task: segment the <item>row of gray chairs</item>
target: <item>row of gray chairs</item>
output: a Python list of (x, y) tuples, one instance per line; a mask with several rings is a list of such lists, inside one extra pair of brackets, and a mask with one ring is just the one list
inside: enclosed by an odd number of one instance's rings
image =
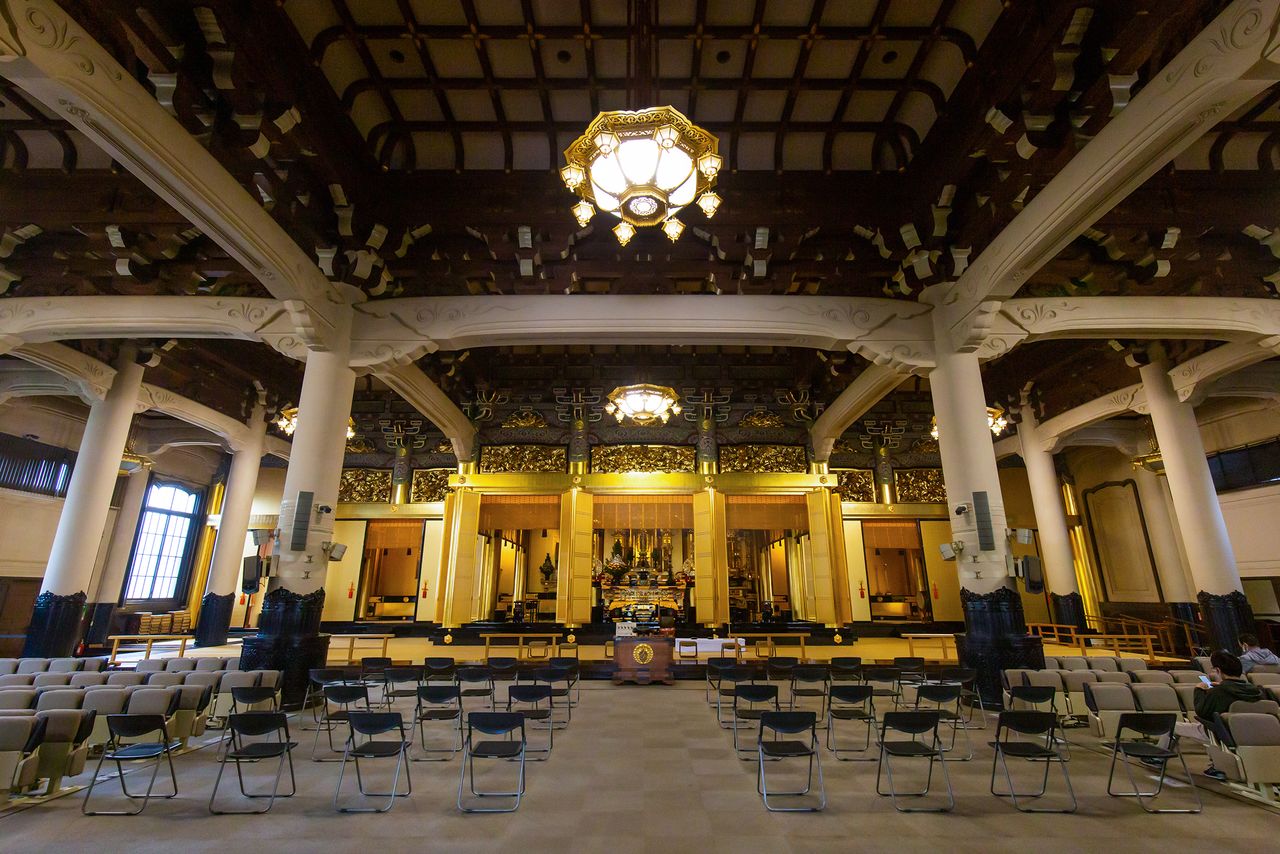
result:
[(177, 672), (192, 671), (219, 671), (238, 668), (239, 657), (197, 657), (193, 658), (179, 657), (144, 659), (137, 661), (134, 668), (135, 672), (146, 673), (161, 671)]
[(1055, 656), (1045, 655), (1045, 669), (1056, 670), (1091, 670), (1117, 672), (1136, 672), (1149, 669), (1149, 663), (1144, 658), (1105, 655), (1075, 656)]
[(95, 672), (107, 669), (107, 660), (103, 658), (76, 658), (72, 657), (54, 658), (31, 657), (29, 658), (0, 658), (0, 676), (11, 674), (33, 674), (49, 672), (66, 673), (85, 671)]

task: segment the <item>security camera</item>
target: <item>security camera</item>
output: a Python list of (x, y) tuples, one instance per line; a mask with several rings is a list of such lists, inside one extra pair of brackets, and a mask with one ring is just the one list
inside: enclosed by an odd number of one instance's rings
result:
[(966, 503), (961, 503), (956, 506), (954, 511), (955, 515), (960, 516), (968, 513), (970, 509), (970, 505)]
[(333, 512), (333, 508), (328, 505), (320, 505), (316, 507), (316, 512), (320, 514), (329, 514)]

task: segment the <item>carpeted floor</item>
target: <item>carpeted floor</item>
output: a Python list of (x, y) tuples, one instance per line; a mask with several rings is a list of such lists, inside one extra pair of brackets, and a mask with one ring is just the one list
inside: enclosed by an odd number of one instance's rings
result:
[[(219, 851), (252, 853), (357, 851), (376, 854), (400, 851), (605, 852), (650, 852), (925, 851), (1072, 851), (1201, 850), (1254, 852), (1271, 849), (1280, 830), (1280, 815), (1267, 808), (1204, 789), (1205, 811), (1200, 815), (1145, 815), (1133, 800), (1105, 795), (1107, 760), (1085, 729), (1068, 731), (1073, 744), (1069, 768), (1081, 806), (1077, 815), (1023, 815), (987, 792), (992, 755), (985, 732), (971, 731), (977, 753), (973, 761), (948, 763), (958, 798), (954, 813), (902, 815), (874, 791), (876, 763), (837, 762), (823, 751), (829, 807), (818, 814), (769, 814), (755, 791), (755, 763), (736, 760), (728, 731), (719, 729), (698, 684), (639, 687), (586, 682), (570, 728), (558, 733), (550, 762), (529, 764), (527, 797), (516, 814), (464, 816), (454, 808), (459, 762), (413, 764), (414, 793), (385, 815), (342, 815), (331, 808), (338, 766), (307, 761), (312, 733), (294, 733), (304, 743), (296, 759), (299, 793), (264, 816), (214, 817), (205, 808), (216, 769), (211, 745), (177, 758), (180, 798), (153, 802), (140, 817), (83, 817), (80, 812), (82, 792), (0, 816), (0, 850), (7, 852)], [(1195, 773), (1206, 765), (1202, 754), (1188, 758)], [(1027, 782), (1039, 770), (1023, 762)], [(1186, 798), (1185, 783), (1171, 793)]]

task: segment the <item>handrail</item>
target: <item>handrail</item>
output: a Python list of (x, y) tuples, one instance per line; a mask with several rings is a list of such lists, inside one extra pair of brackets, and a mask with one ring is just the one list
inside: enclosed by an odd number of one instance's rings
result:
[(1076, 644), (1082, 656), (1087, 656), (1089, 646), (1100, 647), (1111, 650), (1115, 655), (1119, 656), (1121, 652), (1144, 652), (1148, 662), (1156, 660), (1154, 644), (1155, 635), (1111, 634), (1095, 634), (1091, 635), (1078, 635)]

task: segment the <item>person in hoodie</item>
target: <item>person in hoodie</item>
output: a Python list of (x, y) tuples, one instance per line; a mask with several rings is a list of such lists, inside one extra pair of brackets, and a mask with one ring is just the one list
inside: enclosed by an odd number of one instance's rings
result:
[[(1208, 742), (1208, 731), (1223, 736), (1218, 716), (1229, 711), (1234, 702), (1253, 702), (1263, 699), (1262, 689), (1244, 679), (1241, 659), (1223, 649), (1211, 655), (1208, 675), (1212, 685), (1198, 687), (1194, 694), (1194, 707), (1199, 723), (1186, 723), (1177, 725), (1177, 735), (1204, 742)], [(1204, 772), (1205, 776), (1221, 781), (1226, 780), (1226, 775), (1211, 764)]]
[(1260, 647), (1258, 638), (1252, 634), (1243, 634), (1238, 637), (1242, 652), (1240, 658), (1243, 669), (1243, 673), (1247, 674), (1257, 665), (1280, 665), (1280, 659), (1271, 650)]

